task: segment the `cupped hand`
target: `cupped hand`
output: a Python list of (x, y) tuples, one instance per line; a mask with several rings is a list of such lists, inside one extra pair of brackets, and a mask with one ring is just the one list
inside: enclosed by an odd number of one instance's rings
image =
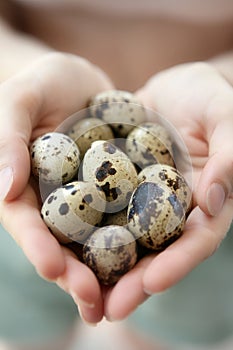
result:
[(197, 63), (181, 65), (162, 72), (151, 78), (137, 93), (144, 105), (155, 110), (170, 122), (177, 130), (187, 147), (191, 157), (193, 172), (193, 208), (187, 220), (183, 234), (180, 238), (161, 253), (148, 256), (144, 258), (112, 288), (107, 291), (105, 298), (105, 314), (109, 320), (119, 320), (126, 317), (152, 294), (164, 291), (177, 283), (199, 264), (214, 253), (225, 236), (233, 219), (233, 88), (218, 72), (215, 68), (205, 63)]
[(72, 55), (57, 53), (52, 53), (46, 55), (28, 68), (0, 85), (0, 216), (2, 224), (20, 246), (39, 274), (45, 278), (55, 282), (62, 288), (70, 293), (82, 312), (86, 313), (86, 318), (91, 324), (100, 321), (103, 316), (103, 300), (100, 287), (94, 274), (74, 256), (70, 250), (62, 247), (47, 229), (40, 216), (39, 204), (30, 177), (30, 161), (28, 149), (30, 142), (40, 135), (57, 128), (68, 116), (85, 107), (90, 97), (104, 90), (112, 88), (112, 84), (102, 71), (82, 58)]

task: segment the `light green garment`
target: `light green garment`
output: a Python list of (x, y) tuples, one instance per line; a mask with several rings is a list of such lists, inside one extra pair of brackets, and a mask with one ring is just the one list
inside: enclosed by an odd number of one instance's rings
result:
[[(186, 343), (208, 343), (220, 341), (224, 338), (233, 334), (233, 227), (216, 253), (200, 265), (182, 281), (165, 293), (152, 297), (138, 308), (129, 319), (132, 324), (157, 339), (164, 340), (173, 344)], [(0, 234), (1, 239), (0, 252), (0, 338), (16, 341), (43, 341), (50, 340), (61, 334), (71, 327), (77, 315), (77, 309), (70, 297), (63, 292), (55, 285), (45, 281), (39, 277), (20, 249), (9, 235), (1, 227)]]
[(229, 336), (233, 336), (233, 226), (215, 254), (200, 265), (183, 280), (179, 284), (162, 294), (150, 298), (147, 302), (140, 306), (136, 312), (130, 317), (130, 321), (139, 328), (149, 334), (149, 335), (173, 344), (180, 343), (205, 344), (218, 342)]
[(64, 292), (54, 284), (45, 281), (37, 275), (33, 266), (29, 263), (24, 254), (11, 237), (0, 227), (0, 337), (9, 341), (27, 342), (46, 341), (50, 341), (66, 332), (72, 325), (77, 316), (77, 309), (71, 298)]

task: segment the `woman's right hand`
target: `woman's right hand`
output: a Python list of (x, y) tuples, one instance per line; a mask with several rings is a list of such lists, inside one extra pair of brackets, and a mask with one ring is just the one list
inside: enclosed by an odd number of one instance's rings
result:
[(55, 282), (62, 288), (70, 293), (88, 322), (95, 323), (101, 320), (103, 315), (103, 302), (99, 284), (93, 273), (73, 255), (71, 251), (62, 247), (49, 231), (41, 219), (39, 205), (36, 194), (30, 183), (30, 160), (28, 148), (30, 142), (39, 136), (47, 132), (52, 131), (70, 115), (85, 107), (90, 97), (104, 90), (112, 88), (112, 84), (108, 78), (100, 69), (83, 59), (73, 55), (58, 53), (52, 53), (46, 55), (28, 68), (0, 85), (0, 219), (2, 224), (20, 246), (39, 274), (44, 278)]

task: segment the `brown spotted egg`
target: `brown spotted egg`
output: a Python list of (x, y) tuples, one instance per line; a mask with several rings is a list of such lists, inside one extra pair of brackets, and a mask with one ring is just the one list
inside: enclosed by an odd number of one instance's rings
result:
[(97, 229), (88, 239), (84, 245), (83, 250), (83, 259), (86, 265), (90, 267), (93, 271), (101, 283), (107, 285), (111, 285), (115, 283), (134, 266), (137, 260), (136, 242), (132, 234), (127, 229), (122, 226), (114, 225), (110, 225)]
[(77, 171), (80, 164), (80, 155), (78, 147), (72, 139), (66, 135), (61, 133), (55, 132), (50, 132), (39, 137), (31, 144), (30, 150), (32, 173), (37, 177), (43, 182), (47, 184), (56, 185), (60, 185), (67, 182), (73, 178)]
[(158, 163), (167, 164), (172, 166), (174, 165), (172, 149), (172, 142), (168, 132), (162, 125), (150, 122), (146, 122), (135, 127), (129, 134), (126, 140), (126, 152), (133, 163), (135, 163), (138, 167), (142, 169), (150, 165)]
[(107, 214), (106, 215), (102, 224), (104, 226), (113, 225), (126, 226), (127, 224), (127, 208), (125, 209), (115, 213)]
[(135, 95), (127, 91), (117, 90), (108, 90), (110, 91), (105, 91), (98, 94), (92, 98), (89, 105), (90, 113), (93, 117), (99, 118), (103, 120), (111, 126), (116, 134), (117, 137), (126, 137), (131, 129), (137, 125), (141, 123), (146, 119), (146, 115), (144, 107)]
[(182, 233), (185, 221), (185, 213), (183, 207), (175, 193), (167, 186), (163, 183), (143, 182), (136, 188), (129, 203), (128, 210), (128, 228), (133, 234), (140, 244), (150, 249), (157, 250), (162, 250), (175, 241)]
[(93, 182), (104, 191), (107, 201), (106, 212), (115, 212), (125, 208), (128, 204), (130, 196), (137, 185), (137, 173), (135, 167), (125, 153), (111, 143), (106, 141), (95, 141), (85, 155), (83, 160), (82, 171), (83, 180)]
[(177, 196), (183, 207), (186, 212), (191, 208), (191, 199), (192, 195), (191, 190), (187, 182), (182, 174), (175, 168), (168, 165), (162, 164), (157, 164), (146, 167), (138, 174), (138, 182), (140, 183), (144, 181), (149, 182), (156, 182), (154, 183), (162, 182), (172, 189), (172, 190)]
[(99, 140), (110, 140), (114, 138), (112, 130), (106, 123), (99, 119), (95, 118), (85, 118), (80, 120), (73, 125), (68, 132), (68, 136), (72, 138), (76, 143), (80, 151), (80, 156), (82, 159), (86, 152), (90, 147), (92, 142)]
[(78, 181), (74, 181), (55, 190), (49, 195), (43, 204), (41, 211), (42, 217), (46, 225), (58, 240), (62, 243), (67, 243), (71, 241), (84, 242), (89, 235), (102, 220), (105, 209), (106, 200), (103, 191), (99, 190), (94, 184)]

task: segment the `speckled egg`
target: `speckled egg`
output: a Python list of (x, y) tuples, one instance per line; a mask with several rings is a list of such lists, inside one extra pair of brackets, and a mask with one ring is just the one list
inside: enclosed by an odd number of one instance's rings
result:
[(127, 91), (117, 90), (108, 90), (110, 91), (105, 91), (98, 94), (91, 99), (89, 106), (90, 110), (90, 114), (94, 117), (100, 118), (110, 125), (111, 125), (115, 132), (117, 137), (126, 137), (130, 131), (137, 125), (145, 121), (146, 117), (145, 109), (141, 103), (135, 95)]
[(137, 173), (135, 167), (125, 153), (123, 152), (110, 142), (104, 141), (95, 141), (85, 155), (83, 161), (82, 171), (83, 180), (93, 182), (104, 191), (108, 202), (106, 206), (106, 212), (116, 212), (122, 210), (127, 206), (132, 193), (137, 184)]
[(84, 242), (91, 232), (99, 225), (102, 220), (105, 209), (106, 200), (103, 191), (99, 190), (94, 184), (79, 181), (75, 181), (58, 188), (51, 193), (43, 204), (41, 211), (42, 217), (47, 226), (57, 239), (62, 243), (67, 243), (71, 241)]
[(127, 208), (125, 209), (115, 213), (110, 214), (106, 214), (106, 215), (103, 221), (102, 225), (104, 226), (113, 225), (126, 226), (127, 224)]
[(160, 163), (169, 165), (174, 166), (173, 156), (172, 149), (172, 142), (168, 132), (162, 125), (150, 122), (146, 122), (135, 127), (129, 134), (126, 140), (126, 152), (131, 160), (141, 169), (145, 168), (147, 166), (154, 164)]
[(78, 259), (79, 261), (83, 262), (83, 243), (75, 242), (77, 241), (71, 241), (73, 242), (69, 242), (64, 245), (64, 246), (72, 251)]
[(77, 171), (80, 164), (79, 150), (75, 142), (71, 138), (64, 134), (55, 132), (50, 132), (36, 139), (31, 145), (30, 150), (32, 173), (42, 181), (47, 184), (56, 185), (60, 185), (67, 182), (73, 178)]
[(175, 241), (182, 233), (185, 221), (185, 213), (182, 205), (173, 191), (169, 187), (162, 183), (142, 182), (135, 190), (131, 198), (128, 208), (128, 228), (138, 240), (140, 244), (150, 249), (157, 250), (162, 250)]
[(189, 210), (191, 206), (191, 201), (192, 195), (191, 190), (187, 182), (182, 174), (175, 168), (168, 165), (160, 164), (156, 164), (147, 167), (142, 170), (138, 175), (138, 182), (140, 183), (144, 181), (149, 182), (156, 182), (154, 183), (162, 182), (172, 189), (172, 190), (177, 196), (183, 207), (185, 211)]
[(83, 257), (85, 264), (91, 268), (101, 283), (107, 285), (111, 285), (115, 283), (134, 266), (137, 260), (136, 242), (132, 234), (124, 227), (115, 225), (107, 226), (97, 229), (88, 239), (84, 245), (83, 250)]
[(75, 141), (79, 149), (80, 153), (80, 156), (82, 159), (85, 153), (90, 147), (92, 142), (99, 140), (110, 140), (114, 138), (112, 130), (106, 123), (101, 120), (97, 118), (84, 118), (84, 119), (77, 121), (70, 129), (67, 134)]

